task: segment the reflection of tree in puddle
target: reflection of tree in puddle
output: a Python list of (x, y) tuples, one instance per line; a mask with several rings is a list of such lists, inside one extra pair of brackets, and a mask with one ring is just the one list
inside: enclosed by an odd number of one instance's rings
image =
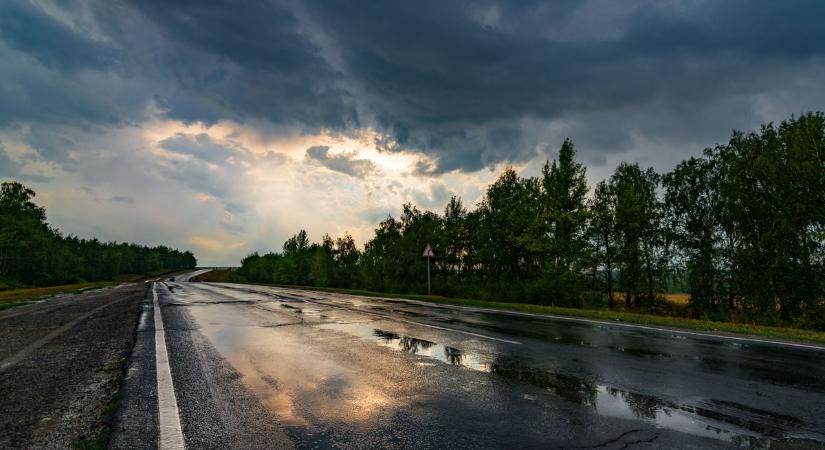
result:
[(551, 373), (540, 369), (519, 364), (516, 360), (508, 359), (502, 359), (491, 364), (491, 372), (504, 377), (528, 383), (550, 391), (566, 400), (585, 405), (595, 405), (597, 390), (597, 385), (584, 379), (574, 376)]
[(397, 341), (399, 349), (405, 352), (415, 354), (422, 350), (427, 350), (436, 344), (426, 340), (413, 338), (406, 336), (401, 336), (395, 333), (378, 329), (373, 329), (373, 335), (383, 340), (387, 345)]
[(414, 354), (421, 350), (426, 350), (435, 345), (434, 343), (429, 341), (404, 336), (399, 339), (399, 346), (401, 349), (403, 351)]
[[(464, 354), (459, 349), (374, 328), (371, 334), (389, 347), (412, 354), (428, 350), (424, 355), (453, 365), (496, 374), (505, 378), (530, 384), (574, 403), (594, 408), (600, 414), (626, 418), (631, 415), (667, 428), (674, 427), (679, 430), (703, 436), (714, 435), (737, 445), (753, 448), (776, 448), (785, 443), (802, 446), (797, 448), (822, 448), (820, 442), (803, 439), (786, 439), (786, 428), (805, 428), (805, 423), (801, 419), (730, 402), (714, 400), (703, 402), (703, 406), (678, 404), (649, 395), (630, 392), (598, 384), (581, 377), (552, 372), (533, 366), (531, 359), (488, 355)], [(636, 356), (668, 357), (668, 354), (647, 352)], [(806, 447), (813, 442), (816, 447)], [(627, 351), (627, 349), (612, 348), (616, 350)], [(443, 359), (440, 355), (443, 348)]]
[(445, 359), (452, 365), (462, 365), (462, 355), (461, 351), (455, 348), (445, 346), (444, 351)]
[(397, 334), (392, 332), (378, 329), (374, 329), (372, 334), (376, 337), (383, 339), (386, 343), (390, 343), (391, 341), (399, 339), (401, 337)]
[(654, 420), (656, 417), (656, 413), (667, 405), (655, 397), (646, 395), (623, 391), (618, 389), (608, 387), (606, 390), (611, 396), (622, 399), (628, 408), (636, 417)]

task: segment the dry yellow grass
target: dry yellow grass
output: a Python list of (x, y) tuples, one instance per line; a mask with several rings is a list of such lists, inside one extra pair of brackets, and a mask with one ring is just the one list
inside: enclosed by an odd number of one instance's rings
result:
[[(664, 296), (666, 301), (673, 304), (678, 305), (688, 305), (690, 298), (690, 294), (686, 293), (665, 293)], [(624, 303), (625, 297), (624, 293), (618, 292), (614, 292), (614, 298), (618, 303)]]
[(676, 304), (681, 305), (685, 305), (689, 303), (690, 298), (690, 294), (686, 293), (668, 293), (664, 295), (667, 302)]

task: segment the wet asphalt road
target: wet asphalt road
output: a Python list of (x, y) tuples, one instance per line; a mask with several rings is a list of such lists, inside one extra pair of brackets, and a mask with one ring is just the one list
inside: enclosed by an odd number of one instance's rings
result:
[[(248, 285), (180, 282), (157, 286), (183, 437), (188, 448), (682, 448), (825, 448), (825, 350), (746, 342), (533, 316), (500, 314), (392, 300)], [(153, 448), (157, 442), (146, 438), (157, 430), (151, 300), (144, 307), (118, 422), (111, 444), (112, 448)]]

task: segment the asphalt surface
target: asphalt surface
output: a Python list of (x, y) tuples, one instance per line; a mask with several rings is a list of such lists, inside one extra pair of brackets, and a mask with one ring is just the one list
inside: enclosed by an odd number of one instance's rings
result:
[(69, 448), (73, 445), (95, 439), (105, 430), (106, 411), (119, 389), (119, 381), (131, 346), (145, 288), (142, 283), (90, 291), (77, 295), (64, 295), (45, 301), (0, 312), (0, 437), (0, 448)]
[[(747, 448), (825, 449), (825, 350), (751, 342), (526, 315), (505, 314), (382, 299), (250, 285), (187, 282), (179, 280), (156, 285), (183, 440), (187, 448)], [(157, 448), (158, 442), (156, 366), (152, 298), (146, 299), (116, 428), (110, 445), (114, 448)]]

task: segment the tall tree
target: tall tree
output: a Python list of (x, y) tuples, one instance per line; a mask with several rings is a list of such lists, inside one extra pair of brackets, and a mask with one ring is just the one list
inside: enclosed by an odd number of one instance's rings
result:
[(664, 176), (663, 183), (665, 190), (665, 206), (672, 221), (668, 226), (668, 230), (680, 250), (679, 259), (686, 272), (691, 292), (691, 306), (698, 312), (715, 310), (724, 306), (720, 301), (720, 288), (723, 283), (720, 274), (721, 253), (720, 247), (723, 234), (720, 224), (721, 203), (716, 186), (718, 182), (718, 168), (712, 159), (691, 158), (682, 162), (670, 173)]
[(542, 171), (540, 200), (541, 208), (533, 226), (538, 232), (533, 246), (538, 252), (542, 262), (541, 289), (550, 302), (572, 306), (580, 305), (581, 300), (581, 272), (588, 261), (587, 255), (588, 249), (585, 235), (588, 212), (586, 202), (587, 188), (585, 167), (575, 161), (575, 150), (571, 140), (566, 139), (559, 151), (559, 160), (545, 164)]
[(615, 211), (616, 205), (615, 193), (606, 181), (602, 181), (597, 184), (590, 207), (591, 215), (590, 225), (594, 248), (596, 266), (603, 265), (609, 309), (614, 309), (613, 282), (613, 275), (617, 246)]
[(611, 188), (616, 194), (615, 219), (615, 226), (618, 243), (619, 281), (625, 294), (625, 301), (628, 307), (641, 306), (643, 291), (648, 301), (652, 301), (657, 289), (656, 271), (654, 253), (657, 242), (657, 205), (656, 191), (659, 176), (651, 169), (643, 170), (636, 164), (621, 163), (611, 178)]
[(772, 316), (778, 311), (780, 321), (790, 322), (793, 317), (801, 317), (820, 309), (823, 296), (823, 231), (825, 224), (825, 156), (825, 116), (819, 112), (782, 122), (778, 127), (771, 124), (763, 126), (759, 133), (744, 134), (737, 131), (726, 145), (718, 147), (714, 155), (720, 167), (719, 188), (723, 204), (723, 220), (732, 243), (730, 250), (732, 283), (744, 307), (753, 309), (766, 316)]
[(466, 222), (467, 211), (460, 198), (453, 195), (445, 209), (443, 223), (445, 245), (443, 259), (445, 268), (447, 273), (460, 277), (462, 275), (464, 258), (468, 251), (467, 233)]

